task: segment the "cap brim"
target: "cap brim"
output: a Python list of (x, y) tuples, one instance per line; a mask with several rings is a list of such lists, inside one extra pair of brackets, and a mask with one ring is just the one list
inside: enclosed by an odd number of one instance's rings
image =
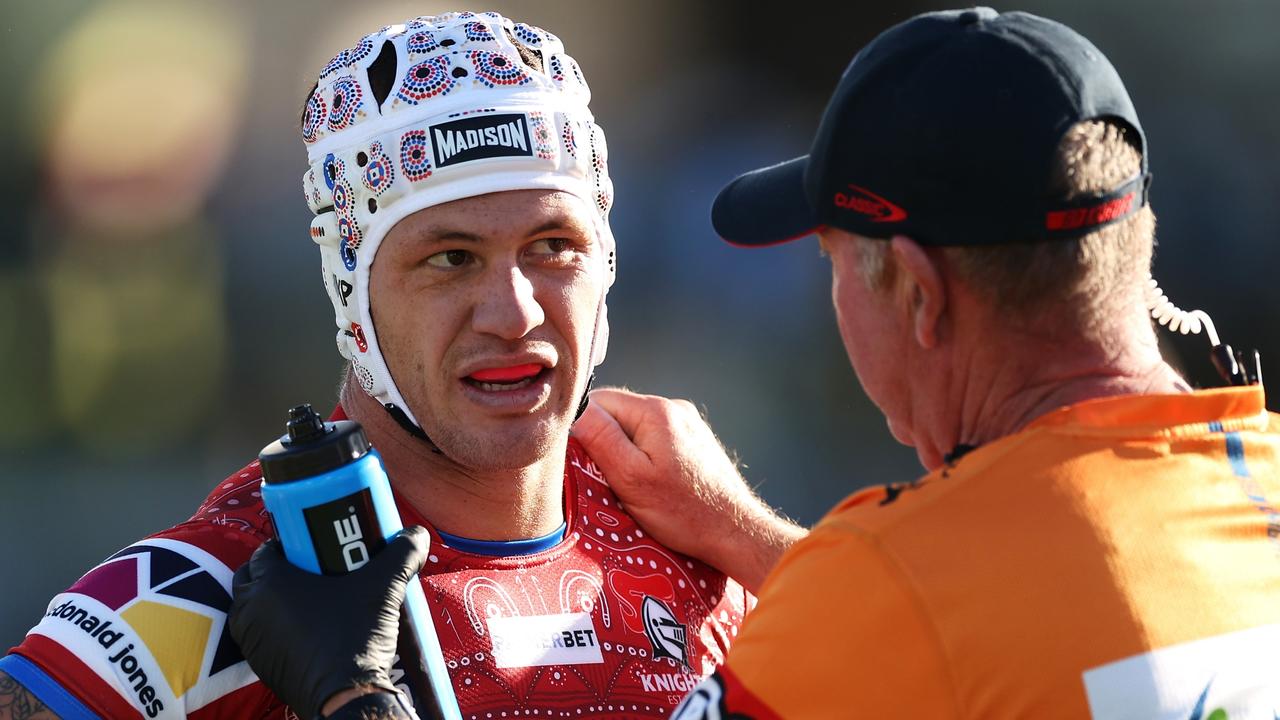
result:
[(730, 244), (747, 247), (759, 247), (783, 243), (804, 237), (815, 231), (820, 225), (806, 197), (803, 179), (809, 156), (803, 156), (779, 164), (747, 173), (736, 178), (720, 191), (712, 206), (712, 224), (719, 236)]

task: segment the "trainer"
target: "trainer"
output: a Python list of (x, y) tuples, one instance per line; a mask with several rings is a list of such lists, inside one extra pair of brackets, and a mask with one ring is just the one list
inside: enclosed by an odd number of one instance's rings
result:
[[(1160, 356), (1144, 297), (1152, 255), (1154, 218), (1147, 204), (1148, 148), (1137, 114), (1117, 73), (1098, 49), (1068, 27), (1036, 16), (979, 9), (923, 14), (884, 32), (856, 56), (836, 88), (808, 156), (740, 176), (722, 191), (711, 214), (719, 235), (737, 246), (764, 246), (816, 234), (833, 267), (832, 296), (841, 335), (858, 378), (899, 441), (915, 447), (929, 474), (915, 481), (859, 491), (841, 503), (774, 567), (724, 667), (687, 697), (676, 718), (1276, 717), (1280, 709), (1280, 418), (1265, 411), (1263, 390), (1249, 371), (1235, 374), (1236, 387), (1193, 391)], [(683, 441), (708, 432), (688, 404), (603, 390), (575, 430), (636, 518), (665, 543), (711, 559), (724, 571), (769, 555), (774, 534), (716, 443)], [(722, 510), (693, 527), (654, 512), (651, 496), (696, 515), (711, 497)], [(660, 474), (682, 468), (685, 491)], [(624, 431), (637, 445), (618, 444)]]

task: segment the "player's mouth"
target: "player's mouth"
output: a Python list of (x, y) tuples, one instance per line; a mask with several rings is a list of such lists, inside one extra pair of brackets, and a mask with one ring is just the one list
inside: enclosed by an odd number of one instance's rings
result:
[(465, 376), (463, 380), (472, 387), (487, 393), (499, 393), (517, 391), (528, 387), (549, 375), (551, 369), (539, 363), (525, 363), (516, 365), (480, 368)]

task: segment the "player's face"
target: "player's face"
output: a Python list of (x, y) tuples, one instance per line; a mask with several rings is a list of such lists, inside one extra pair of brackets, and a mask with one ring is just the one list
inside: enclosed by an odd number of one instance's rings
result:
[(904, 377), (906, 344), (904, 339), (909, 337), (910, 329), (905, 329), (892, 300), (892, 291), (870, 289), (861, 272), (861, 257), (856, 243), (866, 241), (840, 229), (828, 228), (819, 232), (820, 244), (830, 258), (832, 266), (832, 299), (842, 340), (855, 372), (868, 396), (884, 414), (890, 430), (897, 441), (910, 446), (915, 445), (911, 429), (908, 396), (909, 378)]
[(555, 191), (528, 190), (496, 193), (459, 200), (419, 211), (396, 224), (381, 244), (369, 274), (371, 312), (384, 357), (394, 381), (424, 430), (447, 456), (467, 467), (488, 470), (525, 467), (563, 448), (590, 361), (591, 345), (604, 278), (590, 207), (576, 197)]

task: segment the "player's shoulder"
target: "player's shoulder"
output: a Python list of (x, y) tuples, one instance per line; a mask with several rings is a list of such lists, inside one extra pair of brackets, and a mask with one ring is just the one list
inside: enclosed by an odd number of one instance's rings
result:
[(190, 519), (132, 544), (103, 560), (50, 602), (44, 615), (15, 651), (40, 666), (58, 684), (105, 716), (183, 717), (196, 710), (228, 702), (238, 704), (228, 717), (243, 716), (246, 702), (255, 707), (267, 700), (231, 638), (226, 620), (232, 601), (231, 588), (234, 572), (270, 534), (255, 487), (260, 478), (255, 466), (246, 466), (219, 484)]
[(259, 543), (273, 536), (274, 532), (261, 495), (262, 473), (259, 461), (255, 460), (244, 467), (232, 473), (214, 487), (189, 520), (180, 526), (205, 524), (239, 531), (257, 538)]
[[(623, 572), (609, 572), (610, 582), (625, 584), (634, 575), (645, 588), (628, 588), (622, 595), (663, 596), (677, 606), (667, 609), (682, 617), (696, 618), (698, 622), (713, 620), (723, 623), (726, 639), (756, 601), (740, 584), (709, 565), (673, 550), (651, 538), (629, 513), (610, 488), (605, 476), (579, 443), (571, 437), (566, 462), (577, 504), (576, 530), (580, 533), (583, 549), (606, 556)], [(651, 602), (645, 612), (659, 605)]]
[(624, 511), (620, 502), (609, 485), (607, 478), (582, 445), (571, 435), (566, 452), (566, 468), (567, 490), (576, 494), (578, 513), (590, 515), (603, 511), (617, 519), (627, 528), (638, 527), (629, 514)]

